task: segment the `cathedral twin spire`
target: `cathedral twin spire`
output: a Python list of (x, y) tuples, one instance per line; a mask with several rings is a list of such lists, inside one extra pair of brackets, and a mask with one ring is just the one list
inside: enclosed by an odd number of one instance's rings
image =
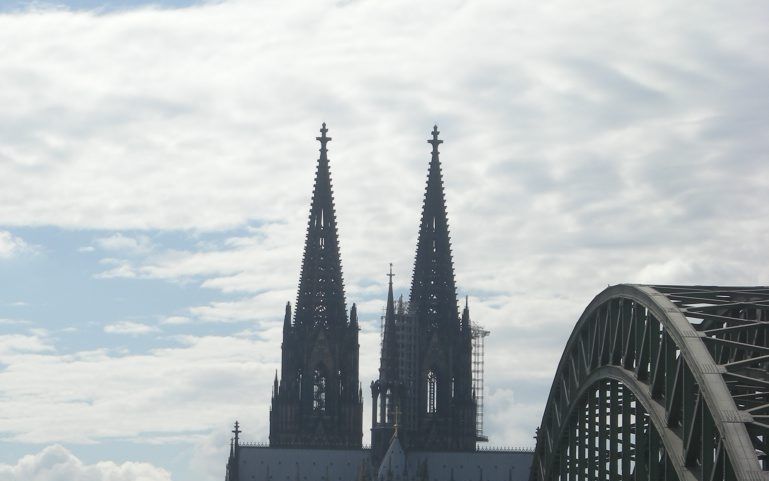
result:
[[(432, 151), (422, 211), (408, 309), (399, 300), (397, 309), (394, 301), (391, 266), (379, 380), (371, 386), (377, 393), (372, 402), (375, 428), (386, 429), (372, 438), (373, 443), (379, 445), (393, 419), (393, 413), (402, 407), (404, 441), (412, 447), (427, 446), (434, 439), (444, 439), (446, 449), (468, 449), (474, 446), (474, 403), (465, 407), (463, 402), (469, 399), (470, 352), (464, 330), (467, 319), (461, 325), (458, 310), (447, 215), (438, 147), (442, 142), (436, 125), (429, 141)], [(338, 447), (360, 447), (362, 440), (362, 395), (359, 382), (359, 330), (356, 306), (347, 314), (327, 145), (330, 140), (325, 122), (319, 132), (320, 154), (315, 175), (296, 304), (293, 315), (290, 304), (286, 305), (283, 330), (281, 376), (274, 381), (270, 425), (271, 446)], [(378, 417), (376, 408), (377, 396), (383, 403)], [(472, 430), (464, 429), (472, 421)], [(461, 440), (451, 433), (461, 433)]]
[(317, 139), (320, 143), (320, 154), (317, 164), (293, 322), (290, 303), (286, 305), (283, 329), (281, 372), (280, 380), (275, 379), (270, 417), (270, 446), (295, 447), (361, 447), (362, 395), (359, 382), (358, 354), (359, 350), (357, 312), (354, 304), (348, 318), (346, 307), (327, 145), (331, 140), (324, 122)]
[(372, 457), (376, 462), (383, 455), (395, 428), (391, 414), (395, 411), (403, 413), (402, 442), (409, 449), (425, 450), (471, 451), (475, 449), (476, 435), (475, 427), (476, 407), (472, 392), (472, 346), (469, 310), (466, 305), (460, 321), (458, 309), (448, 221), (439, 153), (440, 141), (438, 127), (434, 126), (431, 139), (427, 141), (432, 147), (420, 222), (408, 308), (395, 314), (391, 280), (389, 286), (379, 379), (372, 383)]
[[(328, 324), (334, 320), (347, 319), (337, 228), (327, 150), (327, 143), (333, 139), (326, 135), (328, 130), (323, 122), (320, 137), (315, 137), (321, 144), (310, 211), (295, 313), (295, 325), (333, 327)], [(456, 291), (441, 168), (438, 147), (443, 141), (438, 138), (439, 130), (434, 126), (431, 139), (426, 141), (432, 145), (432, 149), (417, 246), (409, 303), (418, 310), (419, 317), (425, 320), (427, 329), (438, 328), (442, 322), (452, 324), (446, 327), (454, 329), (459, 328)], [(389, 318), (394, 319), (394, 305), (391, 291), (388, 300)]]
[(312, 326), (335, 327), (331, 324), (347, 319), (338, 237), (327, 149), (327, 143), (332, 139), (326, 135), (328, 131), (324, 122), (317, 138), (321, 145), (314, 186), (299, 284), (295, 316), (295, 325), (302, 327)]
[(432, 330), (443, 327), (453, 330), (458, 328), (458, 316), (456, 291), (443, 183), (438, 147), (443, 141), (438, 138), (439, 130), (434, 126), (431, 139), (426, 141), (432, 145), (432, 149), (420, 225), (409, 303), (422, 323), (422, 329)]

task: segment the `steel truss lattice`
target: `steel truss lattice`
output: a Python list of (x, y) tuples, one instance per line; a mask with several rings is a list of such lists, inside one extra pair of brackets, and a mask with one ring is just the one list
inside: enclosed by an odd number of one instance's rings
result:
[(617, 480), (742, 481), (769, 481), (769, 287), (721, 287), (620, 285), (607, 288), (588, 305), (569, 339), (556, 372), (537, 437), (537, 444), (530, 477), (531, 481)]

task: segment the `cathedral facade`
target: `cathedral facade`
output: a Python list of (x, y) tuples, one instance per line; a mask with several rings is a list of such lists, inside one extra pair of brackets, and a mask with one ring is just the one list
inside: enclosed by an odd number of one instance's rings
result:
[(473, 392), (471, 323), (467, 303), (459, 316), (439, 149), (441, 142), (436, 125), (428, 142), (432, 145), (409, 299), (394, 301), (391, 270), (385, 313), (378, 379), (371, 382), (371, 449), (362, 448), (363, 406), (359, 375), (358, 322), (355, 303), (347, 313), (327, 146), (330, 140), (324, 123), (318, 140), (321, 145), (314, 184), (295, 310), (287, 303), (284, 317), (280, 378), (274, 378), (270, 416), (269, 447), (240, 444), (240, 430), (236, 422), (224, 481), (328, 481), (379, 480), (513, 481), (527, 479), (532, 453), (527, 451), (477, 451), (476, 400)]

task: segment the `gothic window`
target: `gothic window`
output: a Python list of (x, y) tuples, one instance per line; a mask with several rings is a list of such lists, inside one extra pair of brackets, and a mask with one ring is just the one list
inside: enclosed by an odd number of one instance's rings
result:
[(302, 387), (303, 389), (302, 382), (303, 378), (301, 368), (297, 373), (297, 382), (299, 399), (303, 398), (302, 397)]
[(430, 369), (427, 375), (427, 413), (431, 414), (436, 412), (436, 402), (437, 382), (438, 384), (437, 376), (434, 370)]
[(344, 387), (344, 374), (342, 369), (338, 369), (338, 394), (339, 398), (342, 398)]
[(314, 370), (313, 377), (313, 410), (317, 413), (324, 413), (326, 409), (326, 400), (327, 378), (324, 367), (320, 365)]
[(455, 396), (455, 385), (456, 381), (455, 377), (452, 377), (451, 386), (451, 395), (453, 399)]
[(386, 422), (391, 423), (393, 422), (392, 403), (392, 391), (388, 387), (385, 397), (385, 408)]

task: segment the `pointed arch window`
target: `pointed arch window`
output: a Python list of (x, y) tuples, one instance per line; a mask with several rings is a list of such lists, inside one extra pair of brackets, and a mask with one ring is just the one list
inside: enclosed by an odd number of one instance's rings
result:
[(427, 413), (432, 414), (436, 412), (436, 399), (437, 387), (438, 381), (437, 376), (434, 370), (430, 369), (427, 374)]
[(302, 371), (300, 368), (297, 372), (296, 381), (297, 381), (298, 395), (299, 399), (301, 400), (303, 392), (303, 380)]
[(386, 392), (385, 399), (385, 416), (386, 416), (385, 420), (388, 424), (393, 422), (393, 396), (392, 391), (389, 387)]
[(315, 368), (313, 375), (313, 411), (317, 413), (324, 413), (326, 410), (327, 379), (327, 378), (324, 366), (320, 365)]

